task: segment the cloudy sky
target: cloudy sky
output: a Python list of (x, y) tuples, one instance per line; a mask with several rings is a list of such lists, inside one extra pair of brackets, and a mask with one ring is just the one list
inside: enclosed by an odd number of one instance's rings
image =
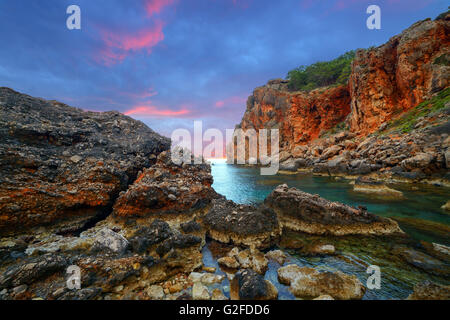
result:
[[(0, 84), (33, 96), (59, 100), (70, 105), (93, 111), (117, 110), (143, 121), (153, 129), (167, 136), (176, 128), (193, 128), (193, 120), (203, 120), (204, 127), (233, 128), (240, 120), (245, 110), (245, 102), (255, 87), (265, 84), (269, 79), (285, 77), (288, 71), (298, 66), (331, 59), (349, 50), (382, 44), (418, 20), (436, 16), (447, 9), (447, 0), (189, 0), (0, 0)], [(382, 12), (382, 30), (368, 30), (366, 26), (366, 8), (372, 4), (380, 5)], [(81, 30), (68, 30), (66, 26), (66, 8), (73, 3), (81, 8)]]

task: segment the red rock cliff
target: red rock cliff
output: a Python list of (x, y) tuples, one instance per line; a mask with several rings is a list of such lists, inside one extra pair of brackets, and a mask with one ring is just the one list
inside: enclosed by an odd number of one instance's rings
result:
[(269, 81), (267, 85), (255, 89), (252, 96), (248, 99), (246, 111), (239, 127), (243, 129), (280, 128), (280, 150), (292, 151), (296, 146), (307, 144), (316, 139), (324, 132), (341, 123), (359, 135), (364, 136), (377, 130), (381, 124), (416, 106), (436, 92), (448, 87), (450, 80), (450, 68), (447, 64), (449, 52), (449, 32), (450, 26), (449, 15), (444, 19), (433, 21), (429, 19), (418, 22), (380, 47), (363, 50), (358, 50), (353, 66), (348, 86), (321, 88), (308, 92), (288, 92), (287, 81), (281, 79)]
[(286, 85), (286, 81), (282, 80), (272, 80), (265, 86), (255, 89), (253, 95), (249, 97), (247, 104), (247, 109), (241, 122), (240, 127), (245, 130), (252, 128), (258, 130), (264, 128), (278, 128), (280, 131), (280, 142), (282, 148), (290, 150), (297, 145), (307, 144), (308, 142), (317, 138), (321, 132), (328, 130), (344, 120), (350, 112), (350, 96), (347, 86), (342, 86), (315, 90), (309, 93), (303, 92), (290, 93), (285, 89)]
[(381, 124), (395, 116), (414, 107), (429, 97), (432, 93), (440, 91), (449, 85), (450, 79), (449, 67), (435, 62), (437, 58), (449, 53), (449, 36), (450, 24), (448, 20), (442, 20), (432, 21), (428, 19), (416, 23), (399, 35), (392, 38), (385, 44), (379, 47), (367, 50), (358, 50), (353, 66), (349, 84), (352, 110), (349, 122), (352, 131), (365, 135), (376, 131)]

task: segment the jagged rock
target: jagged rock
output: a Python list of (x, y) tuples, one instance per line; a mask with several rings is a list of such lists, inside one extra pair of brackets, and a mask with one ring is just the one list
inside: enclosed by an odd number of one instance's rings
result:
[(201, 282), (206, 285), (211, 285), (216, 283), (220, 283), (224, 280), (224, 276), (222, 275), (217, 275), (209, 273), (204, 273), (201, 278)]
[(358, 209), (342, 204), (328, 201), (316, 195), (312, 195), (298, 190), (294, 188), (290, 188), (286, 185), (281, 185), (276, 188), (266, 199), (264, 203), (276, 212), (283, 227), (312, 234), (330, 234), (337, 235), (360, 234), (376, 234), (374, 235), (401, 233), (402, 232), (396, 222), (392, 220), (374, 215), (362, 209)]
[[(187, 222), (191, 220), (195, 212), (203, 209), (209, 205), (212, 198), (217, 196), (214, 190), (211, 186), (213, 181), (210, 170), (209, 164), (188, 164), (181, 166), (175, 165), (171, 160), (170, 152), (162, 152), (158, 157), (156, 164), (150, 168), (146, 169), (128, 189), (128, 190), (119, 197), (114, 205), (113, 214), (116, 217), (141, 217), (166, 220), (178, 219), (182, 218)], [(176, 194), (175, 199), (169, 197), (170, 194)]]
[(107, 214), (119, 192), (124, 191), (142, 169), (153, 165), (150, 155), (159, 153), (170, 148), (170, 140), (158, 135), (141, 122), (116, 112), (86, 112), (55, 101), (49, 101), (24, 95), (7, 88), (0, 88), (0, 196), (0, 230), (1, 234), (20, 232), (36, 226), (51, 225), (52, 228), (69, 231), (79, 229), (94, 217)]
[(230, 292), (230, 296), (232, 300), (273, 300), (278, 298), (278, 292), (274, 285), (269, 281), (264, 279), (261, 275), (250, 269), (245, 269), (239, 271), (236, 275), (231, 282)]
[(296, 296), (302, 298), (308, 297), (308, 298), (321, 296), (322, 295), (329, 295), (337, 299), (347, 300), (354, 299), (360, 299), (364, 296), (365, 288), (356, 276), (350, 276), (338, 271), (337, 273), (327, 272), (320, 272), (312, 268), (304, 267), (300, 267), (296, 265), (289, 265), (278, 269), (278, 277), (280, 282), (287, 285), (290, 285), (290, 291)]
[(437, 284), (429, 281), (426, 281), (421, 283), (414, 286), (414, 290), (412, 294), (408, 298), (408, 300), (450, 300), (450, 286)]
[(98, 233), (95, 239), (94, 248), (98, 250), (108, 250), (114, 253), (119, 254), (124, 253), (127, 248), (129, 244), (128, 240), (121, 235), (107, 228), (102, 228)]
[[(349, 84), (352, 110), (349, 121), (352, 131), (367, 134), (376, 131), (380, 125), (393, 117), (397, 112), (411, 109), (421, 102), (433, 92), (436, 92), (448, 86), (450, 78), (439, 70), (448, 71), (448, 67), (438, 65), (434, 63), (435, 59), (441, 55), (448, 47), (449, 42), (447, 33), (449, 22), (444, 20), (434, 20), (427, 19), (414, 24), (400, 34), (393, 37), (385, 44), (376, 48), (365, 50), (358, 50), (353, 65), (353, 71), (350, 77)], [(432, 83), (439, 84), (434, 87)]]
[(273, 210), (264, 206), (256, 208), (252, 206), (234, 204), (233, 202), (222, 199), (214, 199), (212, 207), (203, 219), (203, 224), (209, 235), (213, 239), (223, 243), (233, 243), (237, 245), (253, 246), (260, 248), (266, 248), (280, 235), (281, 231), (279, 227), (277, 217)]
[(279, 164), (279, 170), (285, 171), (296, 172), (299, 166), (296, 160), (292, 158), (290, 159), (285, 161)]
[(0, 289), (6, 288), (15, 287), (25, 284), (29, 285), (36, 281), (39, 281), (55, 273), (63, 271), (68, 264), (67, 260), (63, 256), (54, 254), (46, 254), (46, 255), (34, 258), (28, 261), (9, 267), (4, 273), (0, 275)]

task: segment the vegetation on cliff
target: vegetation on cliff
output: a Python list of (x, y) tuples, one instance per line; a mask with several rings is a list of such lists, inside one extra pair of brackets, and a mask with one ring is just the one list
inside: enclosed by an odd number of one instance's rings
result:
[(347, 82), (351, 73), (351, 64), (355, 56), (355, 51), (350, 51), (331, 61), (325, 62), (318, 62), (308, 66), (301, 66), (289, 72), (287, 77), (289, 81), (288, 86), (290, 90), (294, 90), (309, 91), (319, 87), (344, 84)]
[(441, 91), (435, 96), (429, 100), (425, 101), (421, 103), (416, 107), (404, 114), (399, 118), (396, 119), (389, 122), (386, 128), (387, 131), (397, 130), (403, 133), (407, 133), (413, 130), (419, 121), (425, 117), (446, 107), (450, 101), (450, 88)]

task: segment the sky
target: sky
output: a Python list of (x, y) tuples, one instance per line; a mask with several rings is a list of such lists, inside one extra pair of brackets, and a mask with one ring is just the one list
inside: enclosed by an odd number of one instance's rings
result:
[[(92, 111), (116, 110), (142, 121), (156, 131), (169, 137), (175, 129), (185, 128), (192, 131), (194, 120), (202, 120), (204, 128), (232, 129), (239, 123), (246, 109), (246, 101), (256, 87), (263, 85), (270, 79), (286, 77), (288, 71), (299, 66), (332, 59), (349, 50), (380, 45), (415, 22), (429, 17), (433, 18), (447, 10), (448, 0), (177, 0), (0, 0), (0, 85), (34, 96), (61, 101), (69, 105)], [(373, 3), (381, 7), (381, 30), (370, 30), (366, 27), (367, 7)], [(78, 5), (81, 10), (81, 30), (69, 30), (66, 25), (67, 9), (71, 5)]]

